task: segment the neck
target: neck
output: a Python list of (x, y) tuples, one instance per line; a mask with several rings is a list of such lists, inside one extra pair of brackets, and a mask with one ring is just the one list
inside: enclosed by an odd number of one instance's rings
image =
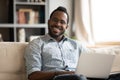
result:
[(58, 42), (59, 42), (63, 39), (63, 35), (61, 36), (53, 38)]
[(57, 36), (53, 36), (49, 34), (52, 38), (53, 38), (58, 42), (59, 42), (63, 39), (64, 35)]

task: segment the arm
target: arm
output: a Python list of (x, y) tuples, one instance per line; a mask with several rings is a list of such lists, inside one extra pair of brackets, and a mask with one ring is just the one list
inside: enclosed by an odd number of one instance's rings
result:
[(74, 72), (72, 71), (58, 71), (54, 72), (54, 71), (49, 72), (45, 71), (37, 71), (32, 73), (28, 76), (29, 80), (49, 80), (53, 78), (55, 76), (63, 74), (74, 74)]

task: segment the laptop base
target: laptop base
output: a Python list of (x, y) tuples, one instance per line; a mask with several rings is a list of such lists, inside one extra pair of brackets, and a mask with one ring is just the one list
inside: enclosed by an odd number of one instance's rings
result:
[(86, 78), (89, 80), (105, 80), (107, 79), (99, 78)]

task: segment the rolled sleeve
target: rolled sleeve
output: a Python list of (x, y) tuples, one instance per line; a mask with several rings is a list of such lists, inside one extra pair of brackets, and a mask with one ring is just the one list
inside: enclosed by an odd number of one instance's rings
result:
[(38, 68), (33, 68), (27, 71), (27, 75), (31, 74), (31, 73), (36, 71), (40, 71), (40, 69)]
[(25, 53), (25, 62), (26, 68), (27, 76), (33, 72), (37, 71), (41, 71), (41, 53), (39, 52), (41, 52), (39, 48), (38, 43), (37, 44), (33, 43), (35, 44), (31, 43), (27, 46)]

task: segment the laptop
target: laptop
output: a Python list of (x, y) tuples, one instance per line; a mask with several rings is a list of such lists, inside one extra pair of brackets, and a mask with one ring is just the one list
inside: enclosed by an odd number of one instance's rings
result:
[(109, 77), (112, 66), (115, 56), (116, 55), (108, 54), (81, 54), (79, 59), (77, 67), (75, 72), (76, 74), (80, 74), (84, 75), (88, 78), (94, 78), (101, 79), (105, 79)]

